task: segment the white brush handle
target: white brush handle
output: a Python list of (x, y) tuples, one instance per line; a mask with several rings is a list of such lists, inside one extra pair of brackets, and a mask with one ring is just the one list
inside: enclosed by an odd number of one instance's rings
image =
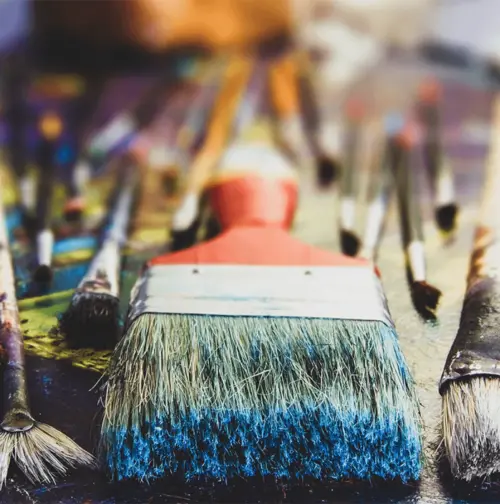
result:
[(111, 295), (119, 296), (119, 282), (121, 251), (127, 240), (127, 232), (130, 220), (132, 205), (133, 205), (134, 193), (138, 177), (135, 171), (135, 167), (126, 167), (128, 178), (118, 198), (116, 205), (110, 220), (110, 225), (100, 249), (93, 259), (85, 276), (80, 282), (79, 289), (88, 281), (103, 277), (111, 284)]
[(52, 262), (53, 249), (54, 243), (54, 235), (50, 229), (43, 229), (38, 233), (36, 238), (37, 244), (37, 260), (39, 265), (51, 266)]
[(178, 232), (187, 230), (195, 222), (199, 212), (200, 202), (200, 197), (197, 193), (191, 192), (185, 195), (181, 204), (175, 213), (172, 220), (172, 230)]
[(34, 209), (36, 202), (36, 182), (32, 176), (26, 175), (19, 180), (19, 187), (21, 202), (22, 206), (29, 211)]
[(82, 288), (87, 282), (96, 280), (97, 279), (105, 279), (110, 284), (109, 294), (118, 297), (119, 295), (120, 256), (121, 246), (116, 240), (108, 240), (104, 242), (99, 251), (94, 257), (86, 274), (79, 284), (79, 288)]
[(91, 152), (96, 151), (102, 153), (106, 153), (111, 150), (128, 136), (132, 134), (137, 128), (135, 121), (131, 114), (127, 113), (124, 113), (117, 116), (95, 134), (91, 139), (89, 145), (89, 149)]
[(436, 207), (444, 206), (450, 204), (454, 204), (456, 200), (453, 174), (449, 160), (444, 157), (440, 161), (442, 164), (441, 168), (438, 173), (438, 177), (436, 181)]
[[(0, 190), (0, 296), (5, 298), (2, 304), (7, 303), (10, 309), (17, 309), (15, 282), (15, 278), (10, 249), (8, 234), (6, 212), (2, 200), (2, 194)], [(0, 183), (2, 177), (0, 173)]]
[(343, 230), (352, 230), (354, 229), (356, 213), (356, 199), (352, 196), (341, 197), (340, 208), (340, 225)]

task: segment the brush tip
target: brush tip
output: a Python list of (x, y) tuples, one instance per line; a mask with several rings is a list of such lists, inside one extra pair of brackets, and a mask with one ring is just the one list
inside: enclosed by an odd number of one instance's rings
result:
[(341, 170), (341, 166), (339, 161), (333, 158), (329, 157), (321, 157), (316, 160), (317, 174), (317, 181), (319, 186), (325, 188), (329, 186), (337, 180)]
[(99, 292), (76, 292), (73, 296), (70, 305), (60, 318), (59, 329), (68, 342), (69, 346), (73, 348), (92, 348), (100, 350), (113, 349), (119, 338), (121, 331), (119, 298), (110, 294)]
[(340, 236), (341, 242), (341, 249), (343, 254), (354, 257), (358, 254), (361, 244), (361, 240), (356, 234), (351, 231), (347, 230), (341, 230)]
[(412, 282), (411, 289), (412, 301), (418, 313), (425, 318), (431, 319), (435, 319), (435, 312), (438, 306), (442, 293), (440, 290), (424, 281)]
[(500, 403), (497, 399), (500, 395), (500, 379), (496, 377), (475, 376), (450, 382), (443, 393), (442, 402), (442, 437), (445, 450), (452, 474), (454, 478), (470, 483), (478, 480), (482, 480), (500, 472)]
[(83, 215), (85, 207), (85, 203), (81, 197), (77, 197), (68, 201), (65, 206), (64, 211), (64, 217), (67, 222), (76, 222), (80, 221)]
[(182, 230), (171, 230), (170, 237), (171, 238), (170, 245), (170, 251), (173, 252), (183, 250), (192, 246), (197, 242), (197, 237), (199, 225), (199, 221), (197, 219), (188, 229)]
[(454, 230), (456, 226), (456, 222), (458, 213), (458, 206), (452, 202), (451, 204), (443, 205), (436, 209), (435, 214), (435, 218), (439, 229), (445, 232), (449, 232)]
[(53, 276), (53, 272), (50, 266), (41, 264), (37, 267), (33, 275), (33, 280), (38, 283), (50, 283), (52, 280)]

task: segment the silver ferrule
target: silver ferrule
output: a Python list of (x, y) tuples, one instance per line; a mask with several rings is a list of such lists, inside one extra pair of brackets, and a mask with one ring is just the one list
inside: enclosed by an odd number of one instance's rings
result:
[(386, 299), (379, 279), (370, 265), (349, 267), (314, 267), (215, 265), (193, 265), (156, 265), (147, 269), (136, 283), (132, 292), (128, 323), (145, 313), (238, 316), (342, 319), (346, 320), (379, 321), (393, 328), (393, 322), (389, 312)]

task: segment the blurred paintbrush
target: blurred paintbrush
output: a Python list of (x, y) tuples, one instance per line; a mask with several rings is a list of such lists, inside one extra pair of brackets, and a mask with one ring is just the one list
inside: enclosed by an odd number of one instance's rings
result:
[[(441, 291), (427, 282), (427, 277), (422, 219), (420, 207), (417, 200), (416, 187), (414, 179), (415, 175), (411, 165), (411, 156), (416, 140), (415, 130), (412, 123), (405, 123), (403, 118), (396, 114), (390, 121), (394, 121), (394, 133), (392, 153), (392, 165), (396, 182), (400, 224), (402, 242), (406, 259), (407, 275), (411, 290), (411, 296), (415, 308), (420, 315), (425, 318), (433, 319), (441, 296)], [(400, 132), (396, 133), (398, 125), (402, 126)]]

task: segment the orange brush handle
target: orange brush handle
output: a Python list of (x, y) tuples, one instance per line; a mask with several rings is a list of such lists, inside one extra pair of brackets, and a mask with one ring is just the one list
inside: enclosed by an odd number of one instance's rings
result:
[(296, 209), (298, 198), (297, 181), (266, 177), (250, 174), (246, 176), (227, 180), (222, 183), (217, 183), (209, 189), (210, 204), (223, 229), (240, 226), (279, 227), (287, 230), (291, 227)]
[(301, 242), (282, 229), (275, 227), (257, 227), (234, 227), (212, 240), (182, 251), (157, 257), (149, 262), (149, 266), (173, 264), (225, 264), (248, 265), (277, 266), (317, 266), (368, 266), (368, 261), (322, 250)]
[(299, 68), (297, 58), (295, 54), (289, 54), (270, 65), (268, 78), (270, 97), (273, 109), (277, 117), (281, 119), (285, 119), (300, 114), (301, 110), (299, 79)]

